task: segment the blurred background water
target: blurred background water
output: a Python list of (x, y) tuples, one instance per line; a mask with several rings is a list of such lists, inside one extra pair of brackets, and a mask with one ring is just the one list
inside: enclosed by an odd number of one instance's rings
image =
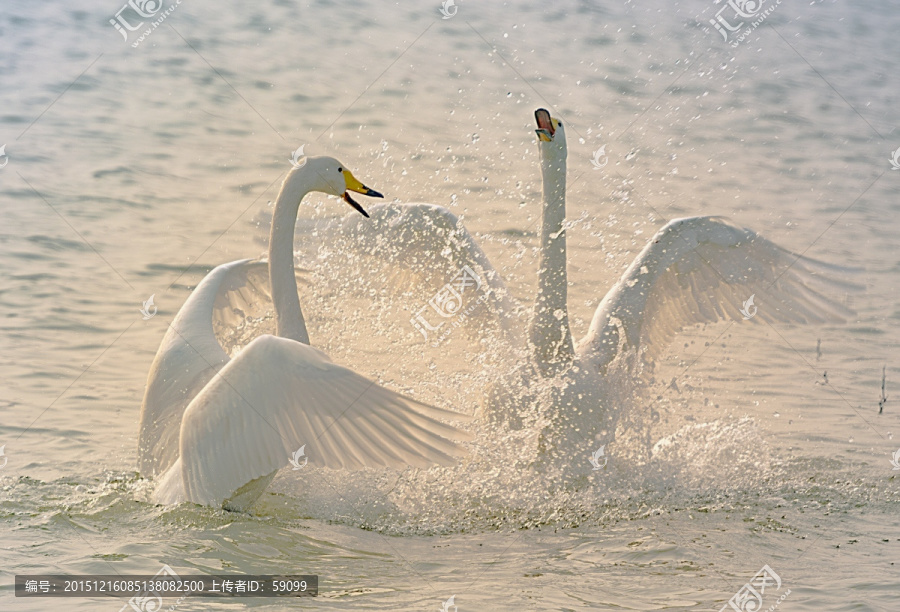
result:
[[(441, 4), (327, 0), (305, 3), (184, 0), (135, 48), (110, 24), (121, 4), (6, 0), (0, 6), (0, 145), (6, 144), (0, 172), (0, 440), (7, 462), (0, 470), (0, 610), (48, 610), (53, 601), (14, 599), (12, 585), (16, 573), (154, 573), (165, 563), (180, 573), (319, 573), (321, 595), (313, 601), (188, 599), (176, 609), (338, 609), (436, 610), (453, 594), (460, 610), (718, 610), (766, 563), (782, 577), (783, 610), (894, 610), (900, 590), (900, 496), (891, 462), (900, 421), (891, 390), (897, 380), (900, 203), (889, 157), (900, 145), (897, 132), (900, 8), (887, 1), (763, 2), (774, 11), (735, 48), (707, 22), (726, 5), (704, 0), (680, 2), (457, 2), (455, 16), (442, 20)], [(576, 338), (583, 334), (601, 297), (657, 229), (672, 217), (722, 214), (797, 253), (862, 269), (853, 321), (816, 327), (774, 327), (736, 320), (682, 333), (659, 365), (639, 424), (643, 444), (665, 446), (653, 463), (621, 461), (584, 491), (544, 492), (515, 461), (516, 442), (484, 451), (495, 471), (436, 470), (422, 473), (308, 474), (300, 496), (277, 484), (248, 516), (189, 506), (155, 507), (135, 469), (138, 414), (148, 367), (170, 320), (203, 274), (217, 264), (264, 252), (272, 202), (294, 149), (336, 156), (390, 200), (441, 203), (463, 219), (518, 297), (529, 303), (534, 292), (540, 184), (532, 112), (547, 106), (569, 126), (570, 313)], [(348, 316), (320, 290), (309, 313), (311, 335), (336, 361), (430, 402), (472, 414), (479, 403), (468, 361), (423, 343), (415, 330), (361, 310)], [(343, 204), (314, 193), (302, 206), (297, 239), (301, 264), (332, 290), (354, 283), (332, 267), (318, 228), (347, 211)], [(68, 610), (117, 610), (125, 600), (68, 599)], [(160, 312), (145, 322), (138, 310), (152, 293)], [(890, 401), (877, 414), (884, 365)], [(610, 162), (600, 171), (589, 163), (601, 145)], [(413, 310), (429, 296), (412, 295), (399, 309)]]

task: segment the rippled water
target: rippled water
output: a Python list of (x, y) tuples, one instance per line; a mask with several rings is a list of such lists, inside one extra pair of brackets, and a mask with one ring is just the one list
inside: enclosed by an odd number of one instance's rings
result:
[[(367, 1), (229, 3), (185, 0), (135, 49), (108, 23), (121, 4), (6, 1), (0, 7), (0, 118), (2, 225), (0, 229), (0, 442), (8, 462), (0, 470), (3, 557), (0, 609), (48, 610), (55, 601), (14, 599), (12, 577), (25, 572), (154, 574), (164, 562), (181, 573), (317, 573), (322, 594), (302, 608), (436, 610), (453, 594), (460, 610), (718, 610), (766, 563), (791, 591), (779, 610), (894, 610), (900, 592), (900, 495), (890, 458), (900, 445), (896, 401), (900, 268), (897, 180), (888, 158), (897, 147), (899, 9), (889, 2), (783, 2), (735, 49), (707, 23), (724, 5), (712, 1), (664, 2), (457, 3), (458, 14), (441, 20), (440, 2), (399, 5)], [(527, 466), (533, 442), (526, 433), (480, 437), (470, 459), (455, 468), (420, 471), (281, 475), (249, 516), (191, 506), (155, 507), (135, 468), (138, 413), (148, 368), (170, 319), (205, 272), (220, 263), (264, 252), (272, 201), (293, 149), (337, 156), (391, 200), (437, 202), (461, 217), (520, 300), (530, 303), (535, 281), (539, 189), (532, 111), (548, 106), (569, 125), (569, 304), (576, 338), (583, 334), (600, 299), (654, 232), (668, 219), (695, 214), (722, 214), (796, 252), (861, 269), (852, 322), (805, 327), (720, 323), (680, 334), (654, 373), (654, 382), (629, 416), (607, 471), (578, 487), (554, 488)], [(338, 362), (429, 402), (473, 414), (492, 370), (478, 366), (479, 350), (461, 333), (431, 348), (408, 323), (409, 312), (430, 297), (412, 285), (404, 297), (360, 294), (380, 280), (350, 276), (327, 229), (345, 205), (316, 194), (302, 206), (297, 239), (299, 263), (310, 272), (303, 301), (313, 341)], [(286, 609), (284, 601), (188, 599), (176, 609)], [(70, 599), (68, 610), (118, 610), (123, 601)], [(144, 322), (138, 308), (153, 293), (160, 313)], [(590, 158), (604, 144), (610, 163), (595, 171)], [(878, 415), (882, 367), (886, 368), (888, 404)]]

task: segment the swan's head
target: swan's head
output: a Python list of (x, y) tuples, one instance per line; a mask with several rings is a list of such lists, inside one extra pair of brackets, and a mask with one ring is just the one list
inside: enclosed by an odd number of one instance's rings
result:
[(557, 119), (551, 116), (549, 112), (542, 108), (535, 111), (535, 117), (537, 124), (536, 134), (542, 151), (550, 153), (556, 153), (565, 156), (566, 152), (566, 142), (565, 131), (562, 123)]
[(361, 183), (343, 163), (331, 157), (323, 156), (305, 157), (305, 163), (292, 171), (295, 175), (305, 177), (310, 183), (310, 190), (340, 197), (363, 215), (369, 217), (368, 213), (349, 195), (351, 191), (372, 197), (383, 198), (383, 195)]

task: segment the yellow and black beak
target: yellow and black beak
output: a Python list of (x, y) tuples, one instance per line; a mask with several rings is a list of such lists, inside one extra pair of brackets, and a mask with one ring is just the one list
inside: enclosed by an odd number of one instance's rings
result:
[(540, 108), (535, 111), (535, 117), (538, 127), (536, 130), (539, 140), (545, 142), (552, 142), (556, 130), (555, 125), (555, 121), (546, 109)]
[(346, 190), (343, 194), (342, 198), (355, 209), (368, 218), (369, 214), (349, 195), (349, 191), (360, 193), (372, 197), (383, 198), (382, 194), (369, 188), (362, 184), (359, 180), (355, 178), (349, 170), (344, 169), (343, 172), (346, 186)]

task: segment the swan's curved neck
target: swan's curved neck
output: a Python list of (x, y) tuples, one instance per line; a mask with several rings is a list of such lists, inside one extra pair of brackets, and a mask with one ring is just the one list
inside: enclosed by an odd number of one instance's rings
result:
[(574, 357), (574, 350), (568, 319), (567, 302), (566, 239), (564, 228), (565, 213), (566, 164), (565, 151), (541, 143), (542, 186), (543, 206), (540, 251), (540, 266), (538, 276), (538, 288), (530, 334), (535, 360), (542, 374), (549, 376), (557, 374), (570, 364)]
[(300, 169), (292, 170), (285, 180), (275, 203), (269, 246), (268, 265), (276, 319), (276, 335), (309, 345), (309, 338), (300, 305), (293, 262), (293, 248), (294, 230), (300, 203), (311, 190)]

